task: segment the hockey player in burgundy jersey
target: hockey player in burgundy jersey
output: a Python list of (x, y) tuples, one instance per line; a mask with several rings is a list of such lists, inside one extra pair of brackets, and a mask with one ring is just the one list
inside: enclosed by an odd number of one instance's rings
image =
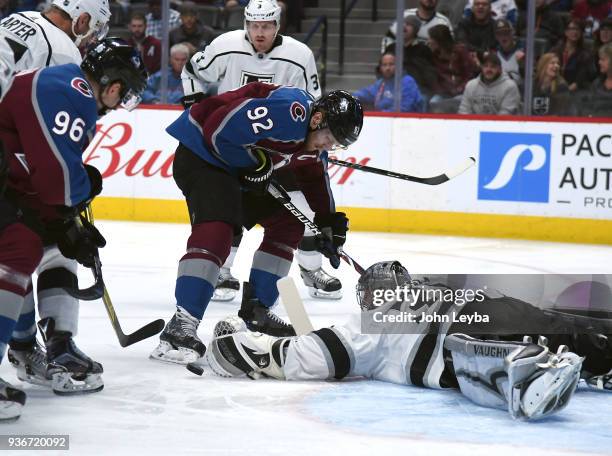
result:
[[(551, 310), (545, 311), (524, 301), (495, 292), (493, 288), (478, 286), (480, 297), (470, 301), (447, 297), (467, 295), (449, 293), (456, 288), (459, 276), (411, 277), (399, 262), (381, 262), (369, 267), (357, 283), (357, 298), (362, 312), (351, 316), (346, 324), (319, 329), (298, 337), (280, 338), (244, 330), (244, 326), (232, 316), (218, 323), (206, 357), (213, 371), (221, 376), (258, 378), (262, 375), (283, 380), (320, 380), (362, 377), (388, 382), (432, 388), (458, 388), (467, 398), (480, 405), (507, 410), (513, 418), (539, 419), (559, 411), (569, 403), (580, 377), (595, 389), (612, 391), (612, 331), (610, 321)], [(396, 298), (396, 290), (419, 293), (417, 299)], [(569, 296), (574, 305), (581, 307), (577, 297), (590, 294), (573, 292), (558, 294)], [(467, 322), (469, 315), (488, 316), (477, 322)], [(388, 291), (393, 298), (382, 300)], [(460, 290), (475, 290), (471, 285)]]
[(337, 267), (339, 263), (337, 250), (344, 242), (348, 224), (345, 214), (336, 212), (327, 174), (327, 150), (352, 144), (358, 137), (363, 123), (363, 111), (358, 101), (345, 91), (334, 91), (315, 102), (308, 93), (300, 89), (255, 82), (233, 91), (204, 100), (193, 106), (168, 127), (167, 131), (180, 142), (174, 161), (174, 178), (186, 198), (192, 229), (185, 255), (180, 259), (176, 287), (177, 311), (160, 336), (160, 344), (151, 354), (152, 358), (175, 363), (188, 363), (204, 355), (205, 348), (197, 334), (197, 327), (212, 296), (220, 269), (229, 253), (233, 235), (240, 232), (242, 227), (249, 229), (257, 223), (264, 227), (264, 239), (254, 256), (249, 281), (244, 287), (242, 305), (239, 315), (251, 329), (280, 336), (294, 334), (294, 330), (269, 310), (278, 298), (276, 281), (288, 273), (295, 249), (303, 234), (304, 226), (267, 192), (268, 180), (278, 177), (294, 179), (315, 212), (315, 222), (332, 236), (318, 238), (317, 247)]
[[(102, 179), (97, 169), (82, 164), (82, 153), (93, 135), (98, 117), (120, 105), (130, 109), (138, 104), (140, 94), (146, 86), (146, 73), (138, 55), (132, 47), (119, 40), (108, 39), (101, 42), (88, 52), (81, 65), (69, 64), (24, 72), (17, 75), (0, 105), (0, 137), (3, 146), (1, 162), (6, 163), (0, 200), (0, 359), (4, 353), (25, 299), (32, 291), (31, 277), (43, 254), (43, 245), (49, 242), (56, 243), (64, 256), (75, 259), (86, 267), (92, 266), (97, 249), (105, 245), (105, 240), (95, 227), (78, 214), (102, 189)], [(48, 358), (46, 379), (57, 394), (99, 391), (103, 386), (100, 377), (102, 366), (88, 358), (74, 346), (70, 332), (58, 330), (50, 318), (41, 322)], [(4, 382), (0, 382), (0, 419), (18, 418), (26, 394)]]

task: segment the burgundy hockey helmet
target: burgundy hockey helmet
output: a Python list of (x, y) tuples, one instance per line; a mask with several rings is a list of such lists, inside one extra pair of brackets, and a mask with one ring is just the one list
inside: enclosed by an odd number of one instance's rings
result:
[(356, 288), (357, 301), (363, 311), (371, 310), (378, 306), (375, 301), (375, 295), (377, 290), (394, 290), (399, 287), (401, 288), (410, 284), (411, 280), (410, 276), (406, 268), (398, 261), (387, 261), (376, 263), (368, 268), (366, 270), (359, 279)]

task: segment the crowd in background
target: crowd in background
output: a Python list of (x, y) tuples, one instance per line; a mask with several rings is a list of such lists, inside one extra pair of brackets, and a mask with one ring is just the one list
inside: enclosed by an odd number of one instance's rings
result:
[[(450, 2), (431, 0), (419, 0), (418, 7), (404, 11), (403, 48), (404, 72), (418, 88), (429, 112), (472, 114), (519, 114), (523, 112), (522, 94), (526, 77), (525, 70), (526, 1), (502, 0), (454, 0)], [(536, 0), (535, 32), (532, 113), (536, 115), (571, 115), (612, 116), (612, 3), (608, 0)], [(395, 53), (395, 22), (382, 40), (382, 60), (390, 53)], [(384, 110), (378, 99), (370, 97), (366, 100), (377, 109)], [(377, 85), (387, 77), (381, 74)], [(364, 89), (358, 93), (370, 93)]]
[[(419, 112), (481, 114), (519, 114), (523, 112), (523, 94), (525, 79), (526, 0), (418, 0), (418, 6), (404, 11), (403, 36), (403, 62), (400, 100), (401, 112)], [(532, 113), (536, 115), (562, 115), (612, 116), (612, 0), (536, 0), (536, 8)], [(202, 0), (173, 2), (169, 14), (169, 69), (167, 99), (169, 103), (179, 103), (182, 96), (180, 76), (182, 67), (193, 54), (229, 28), (239, 28), (242, 23), (241, 9), (249, 0)], [(143, 102), (160, 103), (162, 31), (161, 0), (149, 0), (145, 3), (132, 3), (128, 0), (112, 0), (115, 29), (141, 52), (151, 78)], [(382, 39), (380, 59), (376, 68), (376, 82), (355, 92), (369, 110), (395, 111), (395, 22)], [(279, 3), (283, 10), (281, 33), (300, 29), (303, 0), (287, 0)], [(35, 0), (0, 0), (0, 18), (19, 10), (44, 9), (46, 3)], [(202, 16), (203, 8), (216, 14)], [(233, 27), (227, 22), (235, 11)]]

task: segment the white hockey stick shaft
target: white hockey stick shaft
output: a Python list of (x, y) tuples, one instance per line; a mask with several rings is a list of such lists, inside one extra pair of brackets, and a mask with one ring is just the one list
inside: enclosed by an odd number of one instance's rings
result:
[(277, 285), (281, 299), (286, 310), (290, 321), (294, 328), (298, 336), (312, 332), (314, 329), (312, 324), (305, 310), (303, 302), (299, 294), (294, 281), (291, 277), (285, 277), (277, 280)]

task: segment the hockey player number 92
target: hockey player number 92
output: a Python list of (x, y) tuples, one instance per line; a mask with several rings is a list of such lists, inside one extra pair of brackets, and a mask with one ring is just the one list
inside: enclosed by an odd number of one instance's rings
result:
[(61, 111), (56, 114), (55, 119), (55, 124), (52, 130), (55, 134), (62, 135), (68, 132), (70, 139), (77, 143), (82, 137), (84, 132), (83, 128), (85, 124), (84, 120), (78, 117), (71, 123), (70, 115), (65, 111)]
[[(247, 117), (251, 120), (259, 120), (268, 115), (268, 109), (265, 107), (258, 107), (253, 110), (247, 110)], [(252, 127), (255, 134), (259, 134), (260, 129), (266, 130), (270, 130), (273, 126), (273, 122), (269, 117), (265, 123), (255, 122), (252, 123)]]

